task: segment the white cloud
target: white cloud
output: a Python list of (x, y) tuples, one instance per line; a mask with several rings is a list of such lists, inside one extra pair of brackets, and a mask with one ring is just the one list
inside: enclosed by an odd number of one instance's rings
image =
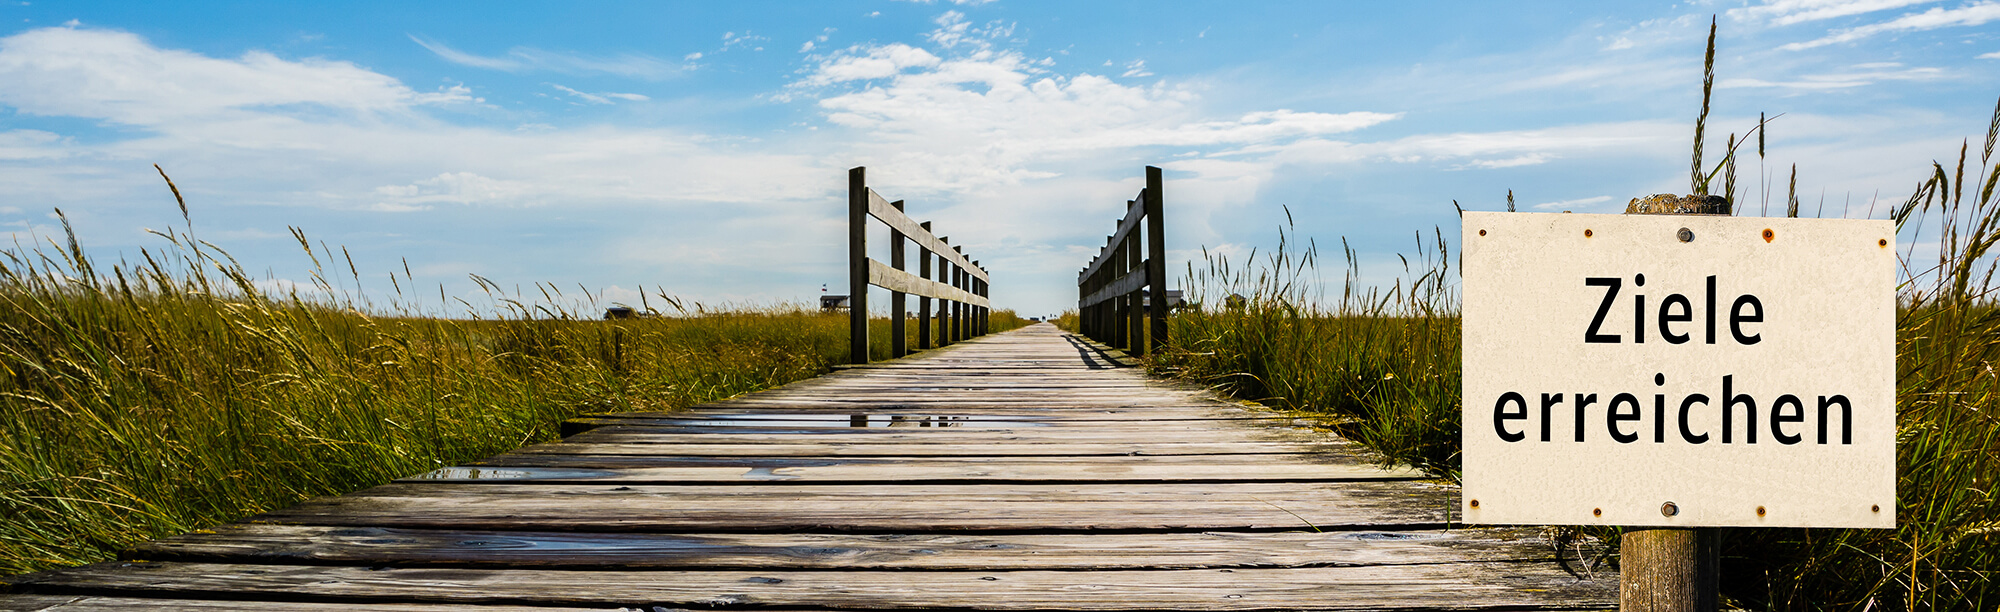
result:
[(818, 103), (833, 124), (871, 132), (869, 141), (891, 149), (894, 160), (922, 169), (923, 184), (936, 187), (1015, 182), (1054, 174), (1028, 167), (1089, 152), (1149, 147), (1232, 146), (1349, 132), (1396, 119), (1397, 114), (1369, 112), (1329, 113), (1279, 110), (1245, 113), (1233, 119), (1209, 120), (1197, 117), (1189, 107), (1196, 97), (1186, 90), (1159, 85), (1148, 87), (1125, 86), (1098, 75), (1054, 76), (1017, 53), (981, 50), (947, 60), (903, 45), (887, 45), (829, 57), (795, 86), (800, 93), (817, 91), (816, 86), (854, 82), (855, 90), (824, 95)]
[(853, 47), (823, 58), (819, 58), (819, 63), (807, 77), (793, 86), (818, 87), (850, 81), (880, 79), (894, 76), (909, 68), (937, 66), (941, 59), (927, 51), (898, 43), (888, 45), (865, 47)]
[(1783, 26), (1801, 23), (1863, 14), (1921, 4), (1933, 3), (1938, 0), (1768, 0), (1760, 5), (1731, 9), (1725, 12), (1729, 16), (1738, 20), (1765, 22), (1775, 26)]
[(1121, 77), (1134, 78), (1139, 78), (1153, 76), (1152, 72), (1146, 70), (1144, 60), (1136, 60), (1126, 65), (1126, 69), (1121, 75)]
[(1732, 78), (1720, 80), (1716, 84), (1718, 88), (1726, 89), (1743, 88), (1777, 88), (1812, 91), (1844, 89), (1864, 86), (1883, 81), (1927, 81), (1944, 79), (1950, 75), (1942, 69), (1933, 67), (1920, 67), (1906, 68), (1900, 63), (1880, 62), (1853, 65), (1846, 71), (1822, 74), (1803, 75), (1795, 79), (1782, 81), (1770, 81), (1752, 78)]
[(1540, 153), (1532, 153), (1501, 159), (1483, 159), (1470, 161), (1466, 166), (1488, 169), (1504, 168), (1542, 164), (1550, 160), (1551, 156)]
[(1534, 204), (1531, 208), (1541, 210), (1571, 209), (1611, 201), (1612, 197), (1608, 195), (1590, 197)]
[(1976, 56), (1976, 59), (2000, 59), (2000, 52), (1990, 52)]
[(311, 58), (293, 62), (262, 51), (251, 51), (234, 60), (212, 58), (188, 52), (156, 49), (135, 34), (95, 29), (44, 28), (0, 39), (0, 103), (32, 115), (86, 117), (130, 125), (155, 126), (198, 118), (243, 117), (271, 107), (306, 106), (361, 115), (402, 112), (420, 105), (475, 102), (469, 91), (460, 85), (429, 93), (416, 91), (387, 76), (345, 62)]
[(612, 102), (606, 97), (583, 92), (558, 84), (550, 84), (551, 87), (593, 104), (611, 104)]
[[(503, 56), (482, 56), (457, 50), (441, 42), (410, 35), (410, 39), (439, 57), (451, 63), (472, 67), (518, 73), (543, 71), (577, 75), (602, 74), (644, 79), (662, 79), (676, 76), (684, 71), (684, 67), (645, 54), (625, 54), (609, 57), (594, 57), (577, 54), (548, 51), (530, 47), (513, 47)], [(690, 55), (684, 59), (691, 60), (701, 57), (698, 53)]]
[(1934, 7), (1924, 12), (1907, 14), (1890, 21), (1832, 31), (1827, 36), (1811, 41), (1782, 45), (1781, 50), (1800, 50), (1853, 41), (1884, 33), (1920, 31), (1951, 27), (1982, 25), (2000, 18), (2000, 3), (1987, 0), (1951, 9)]
[(1014, 24), (996, 20), (979, 27), (973, 27), (964, 14), (957, 11), (948, 11), (933, 20), (939, 27), (926, 35), (926, 39), (944, 49), (949, 50), (964, 44), (977, 49), (991, 49), (993, 40), (1013, 36)]
[(769, 38), (746, 31), (740, 35), (732, 31), (724, 33), (722, 37), (723, 45), (718, 52), (725, 52), (735, 48), (748, 47), (755, 51), (760, 51), (764, 48), (758, 44), (769, 40)]
[(581, 91), (558, 84), (550, 83), (550, 87), (592, 104), (598, 104), (607, 105), (614, 104), (613, 99), (629, 101), (646, 101), (651, 99), (647, 96), (634, 93), (622, 93), (608, 92), (595, 94)]

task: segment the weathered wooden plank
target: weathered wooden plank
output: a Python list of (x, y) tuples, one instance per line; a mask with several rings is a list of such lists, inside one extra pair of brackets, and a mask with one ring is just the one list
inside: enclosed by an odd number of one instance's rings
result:
[(778, 457), (860, 457), (879, 456), (920, 457), (982, 457), (1050, 456), (1083, 457), (1134, 455), (1196, 455), (1295, 454), (1315, 451), (1316, 445), (1278, 443), (1046, 444), (829, 444), (807, 443), (763, 444), (605, 444), (553, 443), (524, 447), (514, 452), (521, 454), (540, 454), (633, 455), (711, 457), (747, 456)]
[(11, 579), (35, 595), (0, 596), (0, 603), (87, 609), (447, 610), (467, 606), (675, 609), (693, 607), (1047, 609), (1590, 609), (1615, 605), (1613, 578), (1581, 582), (1552, 561), (1553, 551), (1525, 530), (1444, 530), (1457, 512), (1456, 489), (1412, 478), (1415, 471), (1376, 469), (1369, 453), (1267, 410), (1226, 403), (1196, 387), (1148, 382), (1098, 346), (1065, 341), (1047, 327), (1037, 327), (709, 404), (696, 412), (599, 415), (572, 424), (597, 430), (436, 474), (261, 515), (255, 521), (138, 546), (126, 558), (167, 562), (68, 569)]
[(867, 189), (867, 212), (892, 228), (902, 233), (919, 247), (943, 257), (982, 280), (988, 279), (984, 271), (972, 265), (970, 259), (941, 240), (937, 236), (901, 211), (894, 208), (888, 200), (872, 190)]
[(1310, 420), (1284, 415), (1228, 415), (1142, 416), (1135, 417), (1105, 416), (1082, 413), (1073, 415), (1042, 413), (1012, 413), (914, 414), (874, 411), (858, 413), (835, 413), (822, 411), (770, 412), (744, 410), (731, 412), (711, 411), (688, 412), (656, 416), (610, 413), (577, 418), (570, 421), (597, 425), (670, 426), (715, 426), (730, 425), (759, 426), (774, 422), (795, 426), (855, 427), (853, 417), (857, 415), (872, 417), (873, 422), (865, 425), (876, 426), (893, 416), (908, 419), (950, 419), (972, 424), (995, 422), (1027, 422), (1061, 426), (1088, 425), (1104, 423), (1138, 425), (1160, 422), (1231, 422), (1287, 424), (1309, 424)]
[(1405, 480), (1425, 477), (1421, 472), (1407, 468), (1385, 469), (1363, 464), (1317, 465), (1302, 463), (1119, 464), (1104, 462), (975, 463), (917, 462), (898, 464), (862, 464), (776, 467), (696, 466), (625, 468), (592, 470), (569, 468), (495, 468), (487, 466), (461, 466), (442, 468), (396, 482), (561, 483), (681, 484), (692, 483), (764, 483), (779, 481), (795, 484), (891, 483), (1079, 483), (1086, 482), (1129, 483), (1336, 482), (1367, 480)]
[(973, 428), (913, 427), (861, 428), (857, 431), (797, 430), (766, 429), (758, 431), (733, 431), (726, 429), (709, 433), (671, 430), (655, 433), (646, 428), (604, 427), (570, 437), (570, 444), (780, 444), (790, 442), (832, 444), (1050, 444), (1115, 443), (1144, 438), (1151, 444), (1174, 443), (1192, 444), (1242, 442), (1247, 443), (1295, 441), (1306, 442), (1305, 437), (1278, 430), (1266, 433), (1217, 431), (1211, 432), (1162, 431), (1149, 436), (1128, 430), (1101, 430), (1094, 428)]
[(1269, 465), (1285, 465), (1305, 463), (1328, 465), (1373, 464), (1374, 457), (1357, 447), (1344, 450), (1294, 454), (1202, 455), (1137, 455), (1082, 457), (1059, 456), (963, 457), (919, 457), (873, 456), (866, 457), (762, 456), (691, 457), (681, 456), (609, 455), (501, 454), (467, 465), (483, 467), (610, 468), (649, 467), (704, 467), (727, 466), (745, 469), (756, 467), (778, 468), (803, 466), (924, 464), (973, 466), (991, 464), (1054, 463), (1086, 466), (1097, 465), (1212, 465), (1218, 462), (1242, 466), (1245, 473), (1254, 473)]
[(1111, 259), (1105, 256), (1112, 252), (1111, 247), (1124, 241), (1129, 234), (1136, 229), (1143, 216), (1145, 209), (1143, 190), (1141, 197), (1128, 203), (1128, 208), (1125, 215), (1118, 221), (1117, 228), (1107, 241), (1107, 245), (1101, 249), (1100, 253), (1086, 266), (1079, 276), (1079, 282), (1089, 278)]
[(1065, 535), (619, 533), (456, 531), (394, 528), (269, 525), (227, 525), (206, 533), (191, 533), (139, 545), (127, 553), (128, 558), (158, 561), (229, 563), (500, 567), (679, 569), (1013, 570), (1034, 569), (1096, 570), (1308, 567), (1553, 560), (1555, 551), (1526, 530), (1471, 529), (1412, 531), (1230, 533), (1226, 532)]
[[(228, 599), (216, 600), (48, 595), (0, 595), (0, 612), (32, 612), (49, 611), (72, 612), (212, 612), (226, 610), (242, 610), (264, 612), (565, 612), (573, 611), (612, 612), (632, 612), (635, 608), (608, 604), (585, 607), (507, 606), (407, 603), (324, 603)], [(651, 608), (648, 612), (683, 612), (664, 608)]]
[(869, 284), (899, 292), (926, 297), (950, 300), (980, 306), (989, 306), (987, 298), (941, 283), (921, 278), (878, 261), (870, 259), (868, 263)]
[(1444, 524), (1458, 503), (1452, 492), (1418, 483), (1388, 482), (1241, 484), (902, 485), (816, 486), (775, 482), (766, 486), (636, 485), (391, 484), (340, 497), (319, 499), (254, 517), (252, 521), (286, 524), (381, 526), (509, 530), (851, 532), (867, 533), (1014, 531), (1368, 529), (1425, 528)]
[(611, 602), (646, 602), (657, 605), (708, 606), (826, 606), (842, 608), (899, 609), (934, 607), (1009, 610), (1113, 610), (1136, 609), (1240, 610), (1518, 609), (1600, 609), (1615, 580), (1580, 581), (1549, 563), (1497, 562), (1272, 569), (1141, 570), (1086, 572), (1033, 570), (989, 571), (900, 571), (880, 572), (763, 570), (743, 571), (593, 571), (456, 568), (383, 568), (183, 563), (119, 563), (90, 566), (16, 578), (15, 585), (40, 591), (61, 589), (162, 594), (218, 594), (459, 603), (500, 603), (587, 606)]
[(1121, 297), (1148, 285), (1148, 273), (1146, 267), (1138, 266), (1129, 272), (1092, 293), (1079, 303), (1083, 306), (1089, 306), (1101, 303), (1116, 297)]

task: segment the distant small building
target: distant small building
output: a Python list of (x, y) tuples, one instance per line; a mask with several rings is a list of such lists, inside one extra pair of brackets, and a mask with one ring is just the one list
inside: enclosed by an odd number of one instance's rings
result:
[(1239, 294), (1231, 294), (1225, 298), (1225, 307), (1232, 309), (1239, 309), (1244, 308), (1247, 304), (1247, 299), (1243, 296)]
[(820, 308), (824, 311), (829, 312), (844, 311), (850, 309), (850, 299), (848, 295), (822, 295), (820, 298)]
[(625, 306), (616, 306), (607, 308), (603, 316), (604, 320), (621, 319), (631, 319), (637, 317), (637, 312), (632, 308)]
[[(1186, 305), (1183, 295), (1183, 291), (1179, 290), (1166, 290), (1166, 295), (1167, 305), (1169, 309), (1180, 309)], [(1143, 307), (1151, 308), (1151, 292), (1143, 292), (1143, 298), (1142, 303)]]

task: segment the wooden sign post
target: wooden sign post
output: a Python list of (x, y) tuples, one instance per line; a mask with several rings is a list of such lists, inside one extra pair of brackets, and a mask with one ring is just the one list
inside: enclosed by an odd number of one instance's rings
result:
[[(1635, 527), (1626, 529), (1620, 538), (1620, 610), (1624, 612), (1711, 612), (1718, 609), (1720, 568), (1720, 528)], [(1719, 197), (1695, 199), (1684, 206), (1656, 196), (1643, 202), (1635, 200), (1625, 214), (1698, 215), (1729, 215), (1728, 200)]]
[(1712, 215), (1599, 215), (1466, 212), (1463, 218), (1463, 517), (1468, 524), (1627, 525), (1621, 583), (1628, 611), (1713, 609), (1715, 526), (1890, 528), (1895, 526), (1895, 257), (1893, 225), (1889, 221), (1747, 218)]

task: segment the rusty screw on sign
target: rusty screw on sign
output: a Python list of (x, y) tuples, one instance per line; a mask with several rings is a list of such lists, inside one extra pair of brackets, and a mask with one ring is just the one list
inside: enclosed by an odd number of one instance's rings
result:
[(1662, 515), (1669, 517), (1676, 516), (1679, 512), (1678, 506), (1673, 502), (1669, 501), (1664, 503), (1661, 508)]
[(1694, 234), (1689, 228), (1683, 227), (1678, 230), (1677, 237), (1680, 242), (1686, 243), (1691, 242), (1694, 238)]

